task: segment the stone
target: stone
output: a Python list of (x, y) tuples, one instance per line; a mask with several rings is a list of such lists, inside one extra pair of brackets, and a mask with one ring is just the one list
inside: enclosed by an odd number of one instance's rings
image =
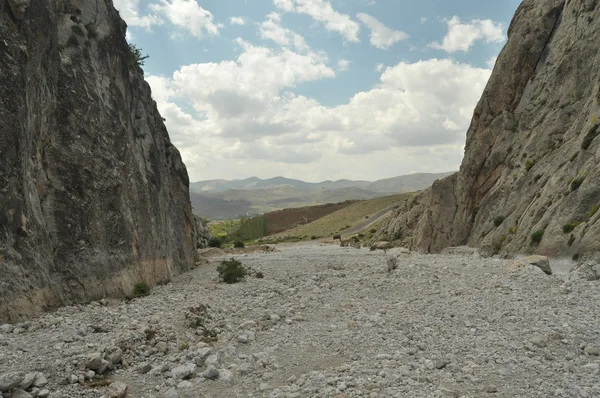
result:
[(8, 373), (0, 374), (0, 392), (7, 392), (19, 386), (23, 380), (25, 376), (24, 374), (17, 372), (10, 372)]
[(244, 334), (240, 334), (237, 339), (238, 342), (245, 344), (249, 343), (248, 335)]
[(205, 371), (201, 373), (201, 377), (205, 378), (206, 379), (212, 379), (210, 380), (217, 379), (219, 376), (219, 372), (217, 368), (213, 365), (208, 365)]
[(220, 371), (219, 369), (219, 381), (224, 383), (228, 385), (232, 385), (234, 382), (234, 377), (233, 373), (229, 370), (225, 369), (221, 369)]
[(31, 386), (32, 386), (36, 378), (36, 373), (27, 373), (21, 382), (19, 386), (20, 390), (26, 390)]
[(12, 333), (15, 327), (13, 326), (15, 325), (7, 324), (3, 324), (1, 325), (0, 326), (0, 332), (5, 333)]
[(11, 398), (33, 398), (33, 396), (25, 391), (21, 389), (16, 389), (12, 391), (12, 393)]
[(535, 255), (536, 256), (530, 256), (520, 259), (513, 261), (509, 263), (508, 268), (509, 272), (513, 272), (529, 265), (535, 266), (541, 270), (548, 275), (552, 275), (552, 271), (550, 265), (548, 257)]
[(21, 20), (24, 18), (25, 14), (30, 2), (30, 0), (8, 0), (8, 3), (14, 16), (17, 20)]
[(179, 382), (177, 386), (177, 389), (181, 390), (185, 389), (189, 389), (193, 387), (193, 384), (190, 382), (186, 380), (182, 380), (184, 381)]
[(152, 366), (150, 363), (144, 362), (145, 363), (141, 363), (137, 368), (137, 372), (141, 374), (145, 374), (149, 372), (152, 370)]
[(119, 348), (117, 348), (109, 354), (107, 360), (112, 364), (117, 364), (121, 363), (123, 356), (123, 351)]
[(162, 353), (166, 353), (168, 349), (167, 343), (162, 341), (160, 342), (158, 342), (155, 347), (156, 348), (158, 352)]
[(48, 383), (48, 381), (43, 373), (39, 372), (37, 372), (35, 376), (35, 379), (33, 383), (33, 386), (40, 388), (46, 386)]
[(600, 356), (600, 351), (597, 347), (591, 346), (589, 346), (584, 349), (585, 354), (592, 356)]
[(164, 398), (179, 398), (179, 394), (175, 388), (171, 388), (165, 393)]
[(205, 365), (209, 366), (210, 365), (218, 366), (219, 364), (219, 358), (218, 354), (210, 354), (205, 360)]
[(102, 366), (103, 356), (101, 353), (93, 353), (88, 355), (88, 360), (86, 366), (90, 369), (95, 371), (99, 369)]
[(442, 369), (446, 367), (449, 363), (448, 361), (444, 360), (437, 360), (436, 362), (435, 360), (434, 367), (437, 369)]
[(127, 396), (128, 386), (128, 385), (122, 382), (112, 382), (108, 387), (107, 391), (108, 391), (109, 398), (123, 398)]
[(46, 389), (43, 389), (39, 391), (37, 395), (38, 398), (46, 398), (50, 395), (50, 391)]
[(497, 393), (498, 391), (498, 387), (496, 385), (492, 384), (488, 384), (487, 386), (486, 384), (485, 391), (487, 393)]
[(196, 365), (193, 363), (188, 363), (183, 365), (179, 366), (176, 367), (171, 370), (171, 376), (174, 380), (178, 380), (185, 379), (189, 377), (194, 373), (196, 369)]

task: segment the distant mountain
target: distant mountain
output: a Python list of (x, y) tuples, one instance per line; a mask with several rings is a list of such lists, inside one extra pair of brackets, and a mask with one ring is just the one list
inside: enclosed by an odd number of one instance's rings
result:
[(317, 183), (313, 183), (282, 177), (276, 177), (264, 180), (254, 177), (241, 180), (209, 180), (190, 183), (190, 196), (195, 214), (218, 220), (254, 215), (282, 209), (342, 202), (348, 200), (363, 200), (387, 195), (421, 190), (428, 187), (437, 179), (442, 178), (453, 173), (419, 173), (374, 181), (350, 180), (325, 181)]
[(241, 180), (227, 180), (219, 179), (194, 182), (190, 184), (190, 190), (198, 193), (217, 192), (221, 192), (229, 190), (258, 190), (286, 186), (292, 187), (300, 190), (309, 191), (321, 188), (329, 190), (344, 188), (359, 188), (380, 193), (399, 193), (426, 188), (436, 180), (452, 174), (454, 172), (447, 172), (445, 173), (421, 173), (406, 175), (374, 181), (374, 182), (362, 180), (351, 180), (343, 179), (335, 181), (328, 180), (316, 183), (306, 182), (301, 180), (285, 178), (280, 176), (264, 180), (256, 177), (252, 177)]

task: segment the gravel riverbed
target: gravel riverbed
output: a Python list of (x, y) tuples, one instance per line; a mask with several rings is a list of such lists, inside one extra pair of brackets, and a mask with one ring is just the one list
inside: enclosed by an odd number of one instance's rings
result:
[[(209, 263), (173, 279), (171, 283), (153, 288), (150, 295), (122, 303), (100, 302), (63, 308), (22, 324), (0, 326), (0, 391), (5, 398), (52, 397), (144, 397), (148, 398), (231, 397), (600, 397), (600, 282), (558, 274), (548, 275), (530, 265), (509, 273), (507, 260), (481, 258), (475, 253), (424, 255), (393, 249), (386, 252), (310, 242), (305, 244), (277, 245), (274, 252), (232, 255), (252, 271), (243, 282), (230, 285), (219, 283), (216, 270), (219, 261), (232, 256), (210, 258)], [(397, 268), (388, 273), (389, 258), (396, 258)], [(261, 280), (255, 276), (258, 270), (265, 275)]]

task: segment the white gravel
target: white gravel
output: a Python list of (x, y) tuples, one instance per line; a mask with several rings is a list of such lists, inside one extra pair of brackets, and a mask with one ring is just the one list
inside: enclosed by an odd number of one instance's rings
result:
[[(278, 252), (234, 256), (254, 271), (263, 271), (264, 280), (250, 276), (242, 283), (228, 285), (217, 282), (216, 264), (219, 259), (174, 279), (169, 285), (155, 287), (149, 296), (122, 303), (93, 303), (89, 305), (67, 307), (20, 325), (0, 326), (0, 381), (23, 377), (47, 379), (42, 387), (28, 386), (26, 395), (56, 397), (109, 397), (109, 387), (89, 387), (90, 379), (113, 381), (112, 396), (126, 392), (128, 397), (497, 397), (600, 397), (600, 282), (579, 280), (565, 283), (562, 275), (549, 276), (532, 266), (508, 274), (506, 261), (467, 254), (447, 255), (423, 255), (392, 250), (385, 252), (312, 243), (277, 246)], [(199, 324), (218, 334), (218, 341), (205, 340)], [(388, 274), (386, 256), (398, 257), (397, 269)], [(111, 365), (101, 376), (89, 369), (105, 361)], [(20, 390), (13, 390), (13, 396), (23, 396)]]

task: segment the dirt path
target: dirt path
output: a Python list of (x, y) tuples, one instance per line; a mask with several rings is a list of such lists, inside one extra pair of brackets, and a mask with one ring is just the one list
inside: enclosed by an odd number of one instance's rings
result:
[[(0, 325), (0, 389), (13, 373), (42, 372), (49, 382), (44, 387), (52, 397), (100, 397), (108, 393), (106, 387), (88, 388), (88, 376), (101, 381), (89, 369), (97, 355), (114, 362), (106, 372), (115, 387), (122, 383), (128, 387), (128, 397), (160, 398), (195, 397), (485, 397), (600, 397), (598, 344), (600, 340), (600, 281), (564, 282), (562, 276), (547, 276), (534, 267), (508, 274), (505, 261), (466, 255), (437, 255), (403, 254), (393, 248), (386, 255), (397, 260), (397, 270), (387, 273), (388, 260), (383, 252), (311, 243), (278, 245), (276, 252), (233, 255), (254, 272), (262, 271), (264, 279), (248, 276), (244, 282), (232, 285), (218, 284), (216, 266), (221, 258), (177, 278), (167, 285), (155, 287), (149, 296), (113, 305), (94, 304), (68, 307), (21, 325)], [(218, 334), (218, 340), (206, 342), (200, 324)], [(32, 396), (41, 393), (38, 387), (26, 388)], [(122, 349), (120, 360), (113, 356)]]

